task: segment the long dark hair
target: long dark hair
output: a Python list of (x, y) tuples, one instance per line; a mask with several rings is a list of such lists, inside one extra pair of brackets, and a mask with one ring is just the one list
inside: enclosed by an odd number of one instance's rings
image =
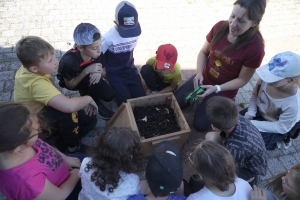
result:
[(87, 173), (90, 169), (94, 171), (91, 176), (91, 181), (96, 183), (94, 184), (99, 187), (101, 191), (106, 191), (106, 184), (110, 185), (108, 189), (109, 192), (113, 192), (116, 187), (118, 187), (118, 183), (120, 178), (119, 172), (122, 171), (126, 173), (136, 173), (141, 169), (143, 156), (141, 150), (140, 139), (137, 133), (129, 129), (123, 128), (113, 128), (101, 134), (97, 141), (88, 151), (89, 156), (93, 159), (86, 165), (85, 170)]
[[(274, 177), (270, 182), (265, 185), (266, 189), (268, 189), (274, 193), (279, 199), (290, 200), (294, 200), (290, 198), (283, 192), (282, 180), (282, 177), (286, 175), (287, 173), (288, 172), (284, 172)], [(292, 191), (297, 195), (298, 199), (300, 196), (300, 164), (294, 166), (289, 170), (294, 170), (296, 176), (293, 177), (293, 181), (289, 184), (293, 184), (296, 191)]]
[[(256, 23), (256, 25), (255, 26), (250, 28), (245, 32), (241, 35), (238, 36), (235, 42), (231, 44), (221, 51), (224, 53), (229, 53), (240, 48), (249, 43), (250, 43), (255, 34), (258, 34), (262, 41), (263, 42), (264, 42), (263, 38), (259, 30), (259, 24), (264, 14), (266, 6), (266, 0), (237, 0), (234, 4), (234, 5), (238, 4), (239, 5), (247, 10), (247, 15), (250, 20)], [(222, 25), (213, 38), (210, 44), (210, 48), (214, 45), (222, 39), (220, 38), (226, 37), (229, 32), (229, 21), (228, 21)]]
[(11, 150), (17, 147), (27, 140), (31, 133), (32, 129), (32, 124), (35, 117), (37, 120), (37, 115), (30, 107), (17, 103), (10, 102), (8, 103), (0, 103), (0, 152), (3, 152)]

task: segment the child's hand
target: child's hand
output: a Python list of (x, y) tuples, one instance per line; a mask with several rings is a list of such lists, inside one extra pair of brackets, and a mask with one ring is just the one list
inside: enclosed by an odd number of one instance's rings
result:
[(253, 118), (253, 117), (247, 114), (245, 114), (244, 117), (249, 120), (252, 120)]
[(96, 115), (98, 112), (98, 107), (96, 103), (92, 100), (84, 109), (86, 114), (87, 115), (91, 116), (92, 115)]
[(250, 198), (250, 200), (267, 200), (266, 194), (265, 190), (258, 187), (254, 185), (253, 187), (253, 191), (251, 191)]
[(90, 76), (90, 81), (89, 79), (90, 85), (93, 84), (98, 83), (100, 81), (101, 77), (101, 73), (91, 73)]
[(72, 168), (69, 172), (72, 177), (73, 175), (77, 177), (78, 177), (79, 180), (78, 172), (79, 174), (79, 168)]
[(101, 73), (102, 71), (102, 64), (100, 63), (94, 63), (90, 65), (84, 69), (85, 74), (97, 73)]
[(81, 164), (80, 160), (78, 158), (74, 157), (72, 157), (66, 156), (65, 161), (67, 163), (69, 170), (71, 170), (75, 168), (80, 168)]
[(151, 91), (148, 87), (146, 90), (146, 95), (148, 95), (152, 92)]

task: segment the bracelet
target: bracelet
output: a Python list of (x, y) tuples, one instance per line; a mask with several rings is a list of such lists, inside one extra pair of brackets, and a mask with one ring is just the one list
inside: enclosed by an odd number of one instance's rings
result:
[(220, 86), (218, 85), (214, 85), (218, 88), (217, 89), (215, 93), (219, 93), (221, 90)]

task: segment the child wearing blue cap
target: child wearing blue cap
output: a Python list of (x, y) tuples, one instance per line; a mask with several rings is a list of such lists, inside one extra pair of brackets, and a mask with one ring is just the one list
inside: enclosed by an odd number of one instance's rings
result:
[(300, 82), (300, 56), (292, 52), (283, 52), (276, 55), (271, 59), (269, 63), (256, 69), (256, 72), (260, 78), (253, 90), (248, 109), (245, 115), (251, 122), (261, 133), (267, 150), (272, 150), (277, 147), (287, 149), (291, 144), (290, 138), (295, 138), (299, 135), (300, 127), (300, 88), (299, 90)]
[(71, 90), (79, 91), (81, 96), (90, 95), (96, 103), (98, 107), (99, 116), (103, 119), (110, 119), (114, 113), (103, 105), (101, 99), (108, 102), (113, 100), (114, 96), (111, 87), (103, 77), (105, 73), (100, 62), (101, 46), (101, 34), (98, 28), (93, 25), (89, 23), (80, 23), (75, 29), (73, 35), (75, 44), (73, 49), (71, 49), (62, 56), (59, 63), (59, 67), (57, 77), (59, 80), (59, 85), (64, 88)]
[(136, 68), (134, 64), (133, 51), (137, 44), (138, 37), (141, 33), (141, 28), (138, 19), (138, 14), (133, 4), (126, 1), (121, 1), (117, 6), (115, 12), (115, 25), (107, 32), (103, 35), (102, 44), (102, 53), (103, 51), (102, 63), (106, 70), (106, 75), (109, 82), (113, 89), (118, 106), (123, 102), (125, 102), (129, 99), (138, 97), (145, 96), (145, 91), (143, 87), (139, 73)]

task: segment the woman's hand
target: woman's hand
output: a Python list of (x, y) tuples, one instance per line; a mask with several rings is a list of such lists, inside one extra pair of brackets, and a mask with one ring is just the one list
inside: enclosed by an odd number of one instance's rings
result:
[(203, 98), (217, 91), (217, 87), (213, 85), (201, 85), (201, 87), (205, 89), (205, 92), (202, 94), (197, 96), (200, 98)]
[(74, 168), (78, 168), (76, 169), (80, 168), (81, 164), (81, 163), (80, 159), (76, 158), (77, 157), (72, 157), (66, 156), (65, 161), (66, 162), (69, 169), (69, 170), (73, 170)]
[(251, 191), (250, 198), (250, 200), (267, 200), (266, 194), (265, 190), (258, 187), (254, 185), (253, 187), (253, 191)]
[(203, 78), (203, 77), (201, 73), (197, 73), (193, 80), (194, 85), (194, 89), (195, 89), (201, 84), (202, 86)]

